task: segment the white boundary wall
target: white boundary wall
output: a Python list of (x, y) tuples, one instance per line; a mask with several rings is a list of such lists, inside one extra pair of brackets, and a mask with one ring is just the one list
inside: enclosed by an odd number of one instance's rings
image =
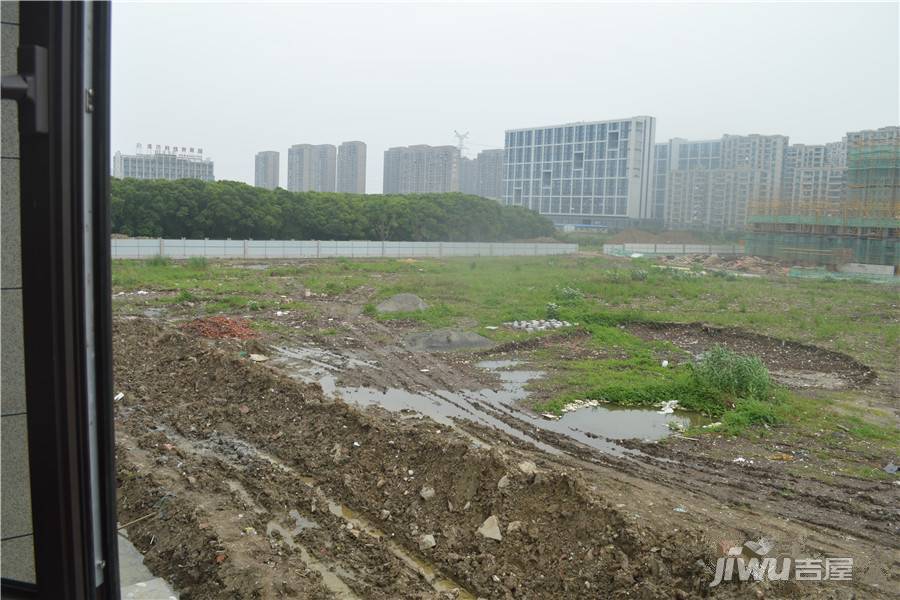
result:
[(664, 244), (642, 243), (628, 243), (624, 244), (603, 244), (603, 254), (619, 256), (629, 256), (634, 253), (651, 255), (716, 254), (743, 255), (744, 251), (744, 245), (713, 245), (691, 244)]
[(578, 252), (578, 244), (528, 243), (425, 242), (363, 241), (228, 240), (212, 240), (121, 238), (113, 238), (111, 242), (111, 252), (114, 259), (144, 259), (156, 256), (163, 256), (177, 259), (195, 257), (250, 259), (287, 258), (329, 258), (340, 257), (353, 258), (462, 257), (485, 256), (536, 256), (568, 254)]

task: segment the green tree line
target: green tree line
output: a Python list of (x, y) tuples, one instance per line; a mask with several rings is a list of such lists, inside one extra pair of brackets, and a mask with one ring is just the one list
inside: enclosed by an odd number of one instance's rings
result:
[(549, 220), (528, 209), (503, 206), (493, 200), (459, 193), (392, 195), (363, 195), (342, 193), (290, 192), (280, 188), (272, 191), (233, 181), (206, 182), (199, 180), (145, 180), (112, 178), (111, 183), (111, 216), (113, 233), (135, 236), (174, 238), (291, 239), (425, 241), (500, 241), (553, 235), (554, 227)]

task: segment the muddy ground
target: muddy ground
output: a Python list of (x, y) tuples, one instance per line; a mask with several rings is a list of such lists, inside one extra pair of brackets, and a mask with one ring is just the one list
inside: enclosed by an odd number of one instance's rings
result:
[[(489, 358), (528, 360), (529, 344), (511, 344), (475, 352), (433, 353), (408, 351), (402, 340), (414, 327), (401, 321), (380, 322), (361, 313), (366, 290), (358, 295), (322, 305), (319, 314), (271, 316), (294, 334), (272, 333), (253, 340), (205, 339), (164, 318), (118, 317), (115, 323), (115, 387), (125, 395), (117, 404), (120, 523), (130, 523), (127, 531), (153, 571), (171, 581), (184, 598), (874, 598), (898, 596), (898, 487), (892, 483), (836, 476), (827, 481), (803, 477), (797, 466), (816, 466), (810, 449), (712, 436), (655, 443), (619, 440), (613, 453), (582, 435), (545, 429), (526, 410), (468, 400), (448, 425), (409, 413), (360, 408), (297, 378), (319, 370), (335, 388), (455, 392), (502, 387), (501, 376), (476, 365)], [(777, 554), (798, 557), (855, 557), (853, 582), (728, 583), (711, 589), (712, 568), (723, 541), (741, 542), (762, 537), (774, 539)], [(865, 366), (811, 347), (797, 348), (759, 337), (752, 343), (769, 364), (810, 376), (796, 385), (825, 385), (815, 374), (834, 373), (841, 387), (876, 385)], [(734, 339), (739, 333), (673, 327), (666, 338), (689, 351)], [(552, 343), (574, 356), (586, 351), (576, 332), (534, 343)], [(500, 541), (477, 532), (492, 515), (499, 522)], [(286, 356), (278, 349), (318, 348), (317, 354)], [(315, 334), (327, 323), (341, 324), (336, 336)], [(659, 340), (660, 331), (648, 326), (633, 333)], [(255, 363), (255, 353), (270, 359)]]

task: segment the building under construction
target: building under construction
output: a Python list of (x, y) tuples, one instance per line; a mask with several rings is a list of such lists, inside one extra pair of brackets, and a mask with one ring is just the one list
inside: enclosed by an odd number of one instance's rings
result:
[(746, 249), (750, 254), (803, 264), (835, 266), (847, 263), (860, 263), (898, 266), (900, 262), (900, 245), (897, 240), (900, 229), (900, 127), (887, 127), (879, 129), (847, 133), (846, 199), (838, 202), (827, 196), (804, 202), (759, 203), (753, 207), (750, 217)]

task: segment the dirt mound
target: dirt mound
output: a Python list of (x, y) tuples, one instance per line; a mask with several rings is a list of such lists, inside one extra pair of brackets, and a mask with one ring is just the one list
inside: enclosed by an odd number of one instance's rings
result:
[(450, 330), (445, 329), (429, 332), (408, 334), (403, 341), (410, 350), (425, 352), (441, 352), (468, 349), (482, 349), (491, 347), (493, 343), (490, 339), (473, 332)]
[(239, 319), (222, 316), (195, 319), (186, 323), (181, 326), (183, 330), (203, 337), (215, 339), (231, 338), (240, 339), (250, 339), (256, 337), (257, 333), (251, 328), (249, 322), (244, 319)]
[(796, 342), (776, 338), (732, 328), (723, 328), (702, 324), (648, 323), (628, 324), (628, 331), (645, 339), (668, 341), (696, 355), (705, 351), (715, 345), (721, 345), (733, 351), (758, 356), (767, 366), (775, 379), (792, 387), (818, 387), (835, 389), (840, 387), (863, 386), (875, 380), (875, 373), (865, 365), (844, 354)]
[(406, 293), (400, 293), (384, 301), (377, 305), (376, 310), (380, 313), (405, 312), (411, 312), (425, 310), (429, 307), (421, 298), (414, 294)]
[[(424, 419), (409, 419), (325, 401), (318, 386), (301, 385), (252, 362), (214, 348), (210, 344), (141, 319), (115, 323), (116, 389), (126, 393), (117, 410), (121, 520), (155, 514), (129, 528), (129, 535), (154, 568), (174, 581), (185, 597), (326, 597), (330, 594), (364, 598), (599, 598), (694, 598), (708, 595), (710, 549), (698, 529), (654, 531), (627, 517), (575, 471), (522, 452), (498, 439), (489, 448), (473, 446), (471, 439)], [(491, 515), (498, 519), (502, 540), (484, 538), (476, 532)], [(738, 585), (725, 595), (740, 598)]]

